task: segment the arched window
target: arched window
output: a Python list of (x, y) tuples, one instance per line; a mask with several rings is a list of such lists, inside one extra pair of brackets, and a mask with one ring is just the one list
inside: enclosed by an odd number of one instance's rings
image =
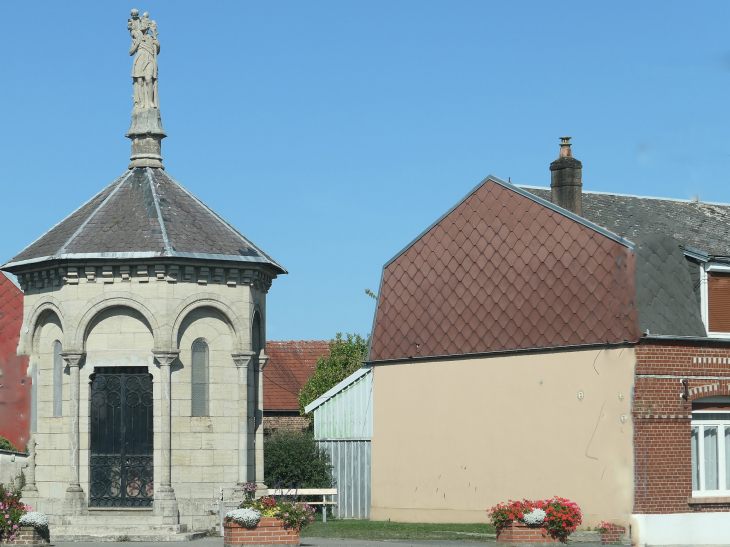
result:
[(209, 353), (207, 343), (202, 339), (197, 339), (192, 343), (191, 377), (192, 390), (191, 411), (191, 416), (209, 416), (209, 403)]
[(54, 344), (53, 378), (53, 417), (62, 417), (63, 385), (63, 381), (64, 361), (61, 355), (62, 351), (62, 345), (58, 340)]

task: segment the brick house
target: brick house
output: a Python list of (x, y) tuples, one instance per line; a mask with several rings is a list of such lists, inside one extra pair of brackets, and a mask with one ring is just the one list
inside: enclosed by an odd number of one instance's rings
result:
[(23, 316), (23, 293), (12, 278), (0, 272), (0, 435), (8, 439), (16, 447), (22, 450), (27, 445), (32, 426), (31, 419), (31, 399), (33, 394), (31, 378), (27, 378), (28, 356), (16, 356)]
[(481, 521), (490, 506), (511, 499), (563, 496), (576, 501), (584, 510), (584, 525), (594, 526), (602, 519), (631, 528), (632, 541), (653, 544), (726, 544), (730, 511), (730, 205), (582, 192), (582, 165), (573, 157), (566, 137), (559, 158), (551, 164), (551, 188), (518, 187), (490, 175), (384, 266), (368, 363), (373, 367), (372, 518), (412, 521)]
[(266, 433), (276, 430), (306, 430), (309, 426), (309, 420), (299, 414), (298, 394), (305, 382), (314, 372), (317, 360), (321, 355), (329, 356), (329, 341), (267, 341), (265, 347), (270, 360), (264, 370), (264, 429)]

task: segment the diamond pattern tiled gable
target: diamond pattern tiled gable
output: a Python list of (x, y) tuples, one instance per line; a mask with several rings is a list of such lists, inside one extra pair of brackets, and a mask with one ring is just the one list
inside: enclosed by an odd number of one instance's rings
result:
[(370, 361), (601, 343), (638, 340), (636, 309), (633, 301), (635, 257), (626, 246), (602, 233), (524, 195), (509, 185), (488, 179), (467, 198), (407, 248), (384, 268), (371, 349)]

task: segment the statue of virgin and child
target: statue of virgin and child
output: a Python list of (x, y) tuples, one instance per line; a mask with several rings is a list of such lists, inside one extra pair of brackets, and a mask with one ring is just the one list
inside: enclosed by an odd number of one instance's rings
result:
[(138, 10), (133, 9), (127, 27), (132, 38), (132, 44), (129, 52), (130, 56), (135, 54), (132, 73), (134, 92), (134, 109), (140, 109), (159, 108), (157, 79), (158, 75), (157, 56), (160, 51), (160, 44), (157, 37), (157, 26), (155, 21), (150, 21), (147, 11), (140, 18)]

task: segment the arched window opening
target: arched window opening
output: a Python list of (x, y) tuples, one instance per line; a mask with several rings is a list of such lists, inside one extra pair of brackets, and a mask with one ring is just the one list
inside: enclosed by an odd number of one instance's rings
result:
[(53, 417), (62, 417), (63, 385), (63, 378), (64, 362), (61, 355), (62, 351), (62, 345), (58, 340), (54, 344), (53, 378)]
[(252, 348), (256, 355), (258, 356), (259, 351), (262, 350), (261, 337), (260, 315), (256, 311), (252, 324)]
[(691, 435), (692, 481), (693, 496), (699, 497), (706, 496), (726, 496), (730, 494), (730, 397), (724, 396), (716, 396), (703, 398), (693, 401)]
[(192, 358), (191, 363), (192, 389), (191, 416), (209, 416), (209, 352), (207, 343), (202, 339), (196, 339), (192, 345)]

